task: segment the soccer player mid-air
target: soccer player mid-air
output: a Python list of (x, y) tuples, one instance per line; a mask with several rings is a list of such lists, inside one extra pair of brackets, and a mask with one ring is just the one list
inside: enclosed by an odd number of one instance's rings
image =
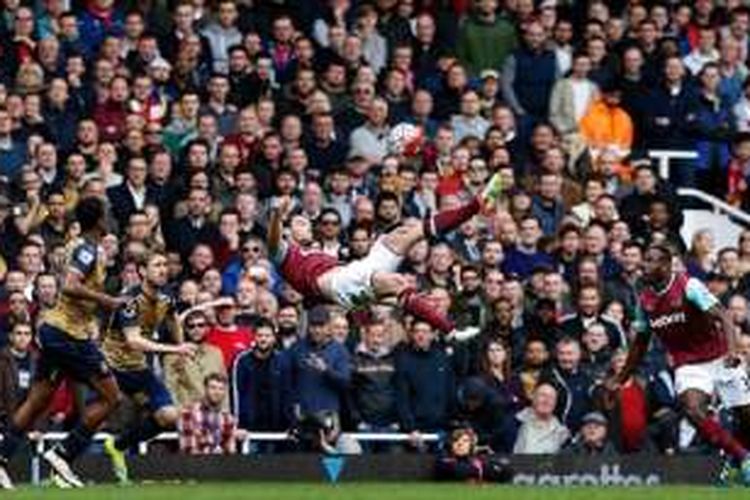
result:
[(427, 236), (436, 236), (457, 228), (479, 212), (483, 206), (494, 206), (502, 188), (500, 177), (495, 173), (484, 189), (466, 205), (438, 213), (426, 220), (408, 220), (377, 239), (366, 257), (344, 264), (335, 257), (313, 247), (313, 234), (311, 221), (303, 215), (291, 215), (290, 225), (291, 232), (289, 241), (284, 241), (282, 237), (284, 217), (288, 215), (290, 203), (289, 198), (281, 198), (279, 204), (272, 211), (268, 237), (269, 254), (277, 265), (283, 278), (310, 303), (333, 303), (349, 309), (355, 306), (362, 300), (382, 300), (395, 297), (404, 311), (423, 320), (444, 333), (460, 336), (473, 334), (477, 332), (456, 331), (453, 322), (433, 306), (428, 298), (417, 293), (409, 276), (397, 272), (408, 250), (417, 242)]
[(621, 373), (605, 381), (607, 389), (614, 390), (630, 377), (648, 350), (652, 333), (656, 334), (664, 346), (674, 365), (675, 388), (684, 413), (704, 441), (722, 450), (738, 465), (743, 483), (750, 486), (750, 454), (745, 446), (719, 423), (708, 411), (709, 404), (716, 395), (725, 407), (733, 409), (738, 429), (747, 440), (750, 429), (750, 381), (736, 349), (737, 335), (729, 316), (716, 297), (711, 294), (702, 282), (683, 273), (673, 272), (673, 253), (666, 245), (651, 245), (646, 252), (644, 262), (644, 278), (646, 285), (640, 296), (639, 316), (635, 323), (636, 337)]
[(92, 339), (98, 331), (98, 317), (102, 309), (113, 311), (125, 303), (125, 298), (111, 296), (105, 293), (106, 258), (99, 243), (106, 230), (106, 216), (104, 203), (99, 198), (89, 197), (81, 200), (74, 211), (81, 230), (81, 237), (71, 242), (68, 248), (68, 266), (65, 274), (61, 295), (55, 307), (44, 314), (38, 329), (39, 362), (35, 378), (27, 397), (11, 417), (0, 445), (0, 488), (13, 489), (6, 467), (9, 460), (25, 438), (25, 433), (46, 410), (54, 392), (65, 377), (70, 377), (91, 387), (97, 396), (85, 408), (78, 423), (63, 441), (45, 453), (43, 458), (51, 468), (53, 482), (62, 487), (82, 487), (83, 483), (71, 469), (70, 463), (88, 447), (95, 432), (116, 407), (121, 397), (116, 380), (96, 342)]
[[(167, 258), (161, 253), (153, 252), (139, 266), (142, 283), (125, 293), (131, 299), (114, 313), (104, 331), (102, 348), (122, 392), (147, 407), (149, 415), (137, 425), (133, 426), (116, 438), (106, 439), (104, 449), (111, 461), (116, 478), (122, 484), (128, 483), (128, 471), (125, 452), (141, 442), (147, 441), (162, 432), (175, 429), (179, 413), (168, 390), (161, 379), (149, 368), (146, 353), (175, 354), (185, 356), (195, 355), (196, 345), (183, 342), (182, 333), (176, 318), (173, 298), (162, 291), (168, 280)], [(162, 327), (170, 334), (172, 343), (163, 343), (152, 340)]]

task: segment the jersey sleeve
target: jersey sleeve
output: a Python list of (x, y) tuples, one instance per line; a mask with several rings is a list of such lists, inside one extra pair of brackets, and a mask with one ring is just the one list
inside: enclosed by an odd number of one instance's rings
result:
[(139, 324), (139, 313), (138, 300), (132, 299), (118, 309), (116, 313), (116, 323), (123, 329), (137, 327)]
[(714, 296), (702, 282), (695, 278), (689, 278), (685, 291), (685, 296), (687, 300), (704, 312), (719, 304), (719, 300)]
[(643, 308), (639, 303), (635, 308), (634, 318), (631, 324), (633, 331), (637, 334), (645, 334), (649, 332), (649, 324), (647, 314)]
[(84, 243), (79, 245), (73, 250), (70, 261), (70, 268), (83, 275), (84, 276), (88, 276), (94, 269), (96, 265), (97, 255), (97, 251), (95, 247), (86, 243)]

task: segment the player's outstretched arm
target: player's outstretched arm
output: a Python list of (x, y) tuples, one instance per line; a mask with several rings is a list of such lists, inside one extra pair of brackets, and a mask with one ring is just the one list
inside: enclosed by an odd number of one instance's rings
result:
[(142, 336), (140, 327), (136, 326), (124, 329), (123, 333), (127, 343), (130, 348), (143, 352), (149, 352), (166, 354), (193, 355), (197, 347), (192, 344), (175, 344), (175, 345), (156, 342)]
[(643, 359), (649, 347), (651, 338), (651, 334), (649, 330), (643, 330), (638, 332), (630, 349), (624, 366), (622, 370), (615, 379), (614, 381), (616, 385), (620, 385), (629, 379), (633, 374)]
[(275, 205), (272, 208), (268, 231), (267, 244), (269, 255), (276, 257), (281, 249), (283, 226), (283, 221), (291, 207), (291, 200), (288, 196), (277, 198)]
[(730, 356), (735, 358), (739, 361), (737, 357), (738, 335), (738, 331), (725, 307), (719, 303), (715, 303), (707, 312), (716, 322), (720, 324), (722, 330), (726, 336)]

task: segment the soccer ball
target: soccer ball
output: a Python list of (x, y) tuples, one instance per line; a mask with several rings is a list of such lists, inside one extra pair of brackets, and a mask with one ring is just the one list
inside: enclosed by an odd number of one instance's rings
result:
[(391, 129), (388, 138), (388, 149), (390, 154), (409, 157), (418, 155), (421, 150), (424, 140), (424, 134), (421, 127), (408, 123), (400, 123)]

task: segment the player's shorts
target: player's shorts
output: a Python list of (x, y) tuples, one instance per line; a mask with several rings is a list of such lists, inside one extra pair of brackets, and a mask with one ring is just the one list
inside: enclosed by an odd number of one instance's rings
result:
[(87, 339), (75, 339), (59, 328), (47, 324), (43, 324), (39, 327), (37, 340), (40, 350), (38, 366), (35, 376), (38, 380), (58, 380), (62, 377), (68, 376), (80, 382), (86, 382), (103, 378), (110, 375), (111, 371), (102, 352), (94, 341)]
[(725, 366), (724, 357), (701, 363), (688, 364), (678, 367), (675, 371), (675, 389), (678, 395), (690, 389), (699, 390), (710, 395), (716, 395), (724, 406), (730, 408), (741, 406), (750, 405), (750, 377), (744, 364), (732, 368)]
[(368, 255), (361, 259), (354, 261), (330, 271), (332, 273), (330, 284), (338, 304), (345, 307), (352, 307), (355, 303), (357, 298), (372, 296), (372, 275), (377, 272), (396, 272), (403, 261), (403, 257), (397, 254), (387, 247), (381, 237), (373, 245)]
[(118, 385), (123, 393), (131, 397), (139, 404), (147, 408), (152, 412), (156, 412), (160, 409), (174, 404), (170, 393), (163, 381), (159, 378), (149, 369), (126, 371), (115, 370), (113, 372), (116, 378)]

